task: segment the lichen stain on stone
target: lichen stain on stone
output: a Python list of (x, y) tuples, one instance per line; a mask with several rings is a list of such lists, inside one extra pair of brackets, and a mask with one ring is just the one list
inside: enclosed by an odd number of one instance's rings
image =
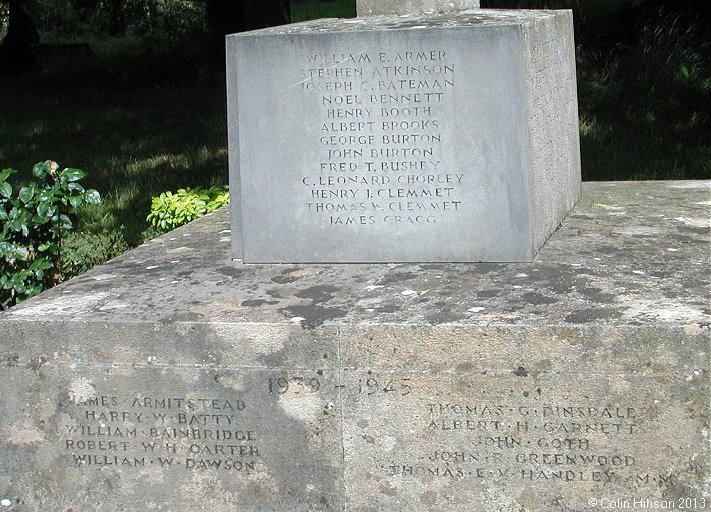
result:
[(390, 485), (386, 486), (381, 484), (379, 487), (380, 492), (385, 495), (393, 497), (397, 495), (398, 491), (397, 487), (394, 487)]
[(326, 285), (321, 286), (315, 286), (301, 290), (295, 294), (296, 297), (313, 300), (313, 304), (319, 304), (333, 299), (335, 293), (339, 291), (340, 289), (334, 286)]
[(261, 493), (265, 495), (271, 495), (279, 492), (279, 486), (276, 484), (267, 467), (262, 461), (257, 461), (255, 465), (255, 470), (247, 474), (244, 483), (245, 490), (249, 488), (254, 488)]
[(575, 324), (590, 323), (599, 320), (610, 320), (619, 318), (621, 314), (618, 310), (610, 308), (605, 308), (601, 309), (592, 309), (578, 310), (568, 314), (565, 318), (566, 322)]
[[(73, 469), (65, 464), (65, 459), (60, 456), (49, 458), (37, 459), (38, 467), (44, 467), (41, 471), (41, 478), (44, 484), (55, 488), (60, 487), (64, 487), (68, 484), (73, 486), (74, 484), (70, 482), (72, 477)], [(69, 509), (65, 512), (69, 512), (73, 509)], [(88, 509), (81, 509), (83, 511)]]
[(279, 311), (285, 315), (289, 319), (295, 317), (301, 317), (305, 319), (302, 323), (304, 328), (311, 328), (319, 326), (327, 321), (343, 317), (347, 314), (347, 311), (334, 307), (330, 308), (312, 305), (306, 306), (290, 306), (286, 308), (280, 308)]
[(198, 321), (204, 317), (201, 313), (186, 311), (188, 312), (182, 312), (163, 319), (160, 321), (164, 324), (170, 324), (175, 323), (194, 322)]
[(311, 396), (295, 394), (297, 392), (290, 389), (287, 392), (279, 396), (279, 405), (286, 415), (294, 419), (302, 422), (310, 420), (314, 420), (323, 415), (323, 410), (320, 397), (316, 395)]
[(37, 407), (37, 418), (42, 422), (50, 420), (57, 412), (60, 400), (58, 399), (59, 391), (55, 386), (48, 386), (40, 391)]
[(81, 377), (71, 382), (67, 385), (68, 400), (73, 401), (77, 398), (96, 398), (96, 391), (91, 381), (85, 377)]
[(212, 471), (207, 471), (203, 472), (194, 472), (192, 479), (178, 489), (185, 502), (186, 510), (211, 510), (220, 511), (225, 510), (224, 505), (234, 505), (235, 496), (225, 490), (220, 479), (216, 479)]
[(524, 293), (521, 298), (528, 303), (534, 305), (545, 305), (554, 304), (560, 301), (555, 298), (546, 296), (538, 293), (532, 292), (528, 293)]
[(376, 442), (374, 437), (369, 435), (363, 435), (361, 436), (364, 441), (369, 444), (373, 444), (373, 446)]
[(551, 371), (553, 368), (553, 364), (551, 360), (549, 359), (545, 359), (540, 361), (535, 365), (536, 369), (532, 374), (535, 373), (533, 376), (535, 376), (540, 373), (543, 372)]
[(401, 308), (395, 305), (384, 305), (386, 306), (377, 307), (375, 310), (376, 313), (380, 313), (391, 314), (399, 312)]
[(523, 366), (519, 366), (518, 368), (512, 371), (512, 372), (515, 376), (522, 377), (528, 377), (531, 373)]
[(244, 271), (231, 266), (219, 266), (216, 270), (223, 275), (233, 278), (237, 278), (243, 275)]
[(419, 274), (412, 272), (403, 272), (399, 273), (394, 273), (385, 275), (379, 282), (378, 284), (382, 285), (386, 285), (391, 284), (400, 283), (417, 278)]
[(516, 501), (515, 506), (511, 507), (511, 510), (537, 510), (540, 506), (540, 494), (536, 490), (532, 489), (527, 489), (520, 493), (519, 497)]
[(686, 225), (698, 228), (707, 228), (711, 227), (711, 219), (707, 218), (696, 218), (682, 217), (678, 217), (673, 220), (675, 220)]
[[(274, 354), (284, 350), (290, 335), (291, 326), (287, 326), (272, 324), (256, 324), (252, 325), (246, 325), (238, 331), (239, 346), (243, 352), (255, 354), (256, 356)], [(236, 335), (230, 325), (216, 324), (210, 328), (218, 339), (226, 341), (230, 347), (235, 341)]]
[(470, 362), (465, 362), (456, 366), (455, 371), (462, 373), (468, 372), (474, 369), (474, 365)]
[(424, 493), (420, 495), (420, 500), (425, 506), (430, 507), (435, 505), (437, 501), (437, 494), (435, 491), (429, 490)]
[(271, 281), (278, 284), (288, 284), (296, 281), (300, 278), (297, 276), (284, 275), (280, 275), (272, 278)]
[(273, 305), (278, 304), (278, 301), (272, 301), (264, 299), (249, 299), (241, 302), (241, 306), (245, 307), (256, 308), (265, 305)]
[(93, 308), (98, 307), (105, 299), (109, 297), (109, 293), (105, 292), (96, 292), (89, 294), (83, 294), (75, 296), (64, 296), (53, 298), (49, 300), (40, 295), (38, 299), (27, 305), (21, 305), (12, 311), (13, 314), (21, 316), (52, 317), (64, 315), (76, 315), (78, 312), (89, 311)]
[(697, 336), (706, 333), (706, 335), (711, 334), (709, 331), (711, 330), (708, 326), (703, 326), (700, 324), (695, 323), (693, 324), (688, 324), (683, 326), (684, 333), (688, 336)]
[(655, 381), (659, 383), (668, 383), (673, 376), (667, 363), (656, 361), (649, 361), (646, 365), (649, 370), (652, 374)]
[(280, 276), (277, 276), (271, 279), (274, 282), (278, 284), (286, 284), (294, 282), (302, 278), (308, 277), (312, 276), (315, 272), (312, 268), (305, 268), (297, 267), (295, 268), (290, 268), (286, 269), (282, 272)]
[(425, 320), (431, 325), (437, 325), (457, 322), (461, 320), (461, 315), (454, 313), (450, 311), (440, 311), (433, 314), (426, 316)]
[(381, 446), (384, 451), (389, 452), (393, 450), (397, 446), (400, 444), (400, 441), (393, 436), (386, 436), (381, 437)]
[(271, 297), (277, 299), (282, 299), (285, 297), (284, 292), (283, 294), (281, 290), (275, 289), (269, 289), (265, 290), (265, 293)]
[(10, 445), (23, 446), (44, 441), (44, 434), (33, 426), (31, 425), (16, 425), (7, 428), (2, 432), (2, 436)]
[(688, 382), (693, 385), (705, 384), (708, 380), (708, 373), (703, 370), (694, 370), (690, 375), (685, 378), (686, 382)]
[(658, 301), (638, 298), (634, 303), (627, 304), (628, 310), (624, 313), (624, 317), (629, 318), (633, 318), (644, 321), (649, 320), (659, 320), (671, 322), (684, 322), (688, 325), (693, 325), (695, 319), (699, 319), (699, 313), (703, 313), (701, 310), (684, 305), (677, 304), (671, 300), (665, 304)]
[(602, 289), (594, 287), (587, 288), (581, 288), (578, 292), (592, 302), (603, 304), (609, 304), (614, 303), (617, 297), (616, 294), (604, 293)]

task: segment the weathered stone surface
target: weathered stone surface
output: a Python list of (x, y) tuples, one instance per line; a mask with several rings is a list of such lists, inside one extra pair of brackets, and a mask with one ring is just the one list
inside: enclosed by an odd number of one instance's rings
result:
[(569, 11), (468, 11), (458, 14), (317, 21), (227, 37), (229, 118), (232, 190), (242, 199), (233, 204), (233, 243), (233, 255), (250, 263), (299, 262), (364, 262), (530, 261), (579, 197), (580, 165), (572, 19)]
[(480, 4), (479, 0), (357, 0), (357, 12), (359, 16), (380, 15), (402, 15), (457, 11), (480, 8)]
[[(300, 389), (278, 395), (281, 371), (240, 367), (239, 371), (222, 368), (208, 369), (204, 363), (187, 366), (151, 364), (151, 358), (129, 365), (117, 357), (102, 365), (74, 360), (65, 365), (50, 356), (44, 361), (14, 369), (0, 401), (4, 411), (13, 412), (11, 422), (3, 422), (3, 454), (0, 469), (4, 482), (3, 497), (9, 496), (19, 510), (139, 511), (144, 510), (338, 510), (342, 502), (340, 419), (321, 405), (335, 399), (335, 392), (317, 393), (317, 385), (333, 387), (332, 371), (310, 377)], [(274, 391), (269, 395), (269, 382)]]
[(654, 500), (677, 507), (696, 498), (695, 510), (709, 509), (711, 474), (709, 467), (709, 210), (710, 182), (584, 183), (582, 199), (531, 264), (251, 265), (230, 261), (228, 212), (223, 210), (170, 233), (0, 315), (1, 382), (0, 497), (10, 510), (141, 511), (145, 510), (284, 511), (521, 511), (602, 511), (601, 499)]

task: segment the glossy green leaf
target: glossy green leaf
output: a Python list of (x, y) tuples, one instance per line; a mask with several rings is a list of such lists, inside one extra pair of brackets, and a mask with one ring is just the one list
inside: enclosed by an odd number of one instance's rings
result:
[(43, 179), (48, 175), (50, 167), (49, 161), (45, 161), (47, 162), (42, 162), (38, 163), (33, 166), (32, 172), (35, 177)]
[(30, 265), (29, 270), (32, 272), (39, 270), (46, 270), (54, 267), (53, 263), (47, 258), (41, 258), (36, 260)]
[(45, 202), (43, 202), (38, 205), (36, 210), (38, 215), (43, 218), (49, 217), (48, 216), (49, 206), (50, 205)]
[(9, 177), (17, 172), (13, 169), (7, 168), (9, 169), (3, 169), (0, 173), (0, 182), (2, 182), (6, 181)]
[(101, 201), (101, 197), (98, 191), (94, 189), (89, 189), (84, 193), (84, 197), (86, 204), (93, 205), (99, 204)]
[(13, 190), (11, 185), (7, 182), (3, 182), (1, 183), (0, 184), (0, 193), (3, 197), (10, 198), (12, 195)]
[(18, 194), (19, 199), (25, 204), (29, 203), (33, 198), (35, 194), (35, 190), (34, 185), (30, 187), (22, 187)]
[(59, 219), (59, 221), (61, 229), (65, 229), (66, 230), (71, 229), (73, 228), (73, 224), (69, 217), (68, 216), (64, 214), (60, 214)]
[(41, 189), (37, 195), (37, 200), (43, 202), (51, 201), (54, 198), (56, 191), (54, 187), (50, 187), (52, 188), (47, 188)]
[(70, 192), (74, 192), (83, 193), (84, 191), (84, 187), (80, 184), (76, 182), (71, 182), (67, 184), (67, 188)]
[(67, 168), (62, 171), (60, 175), (62, 179), (68, 182), (75, 182), (85, 177), (85, 173), (83, 170), (74, 168)]

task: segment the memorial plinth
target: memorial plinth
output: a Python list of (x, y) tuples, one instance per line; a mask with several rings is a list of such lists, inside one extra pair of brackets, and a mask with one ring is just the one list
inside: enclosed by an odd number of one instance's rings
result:
[(345, 20), (322, 20), (227, 36), (227, 80), (230, 144), (230, 179), (233, 201), (233, 256), (248, 263), (337, 262), (423, 262), (530, 261), (577, 200), (580, 186), (580, 163), (572, 18), (569, 11), (470, 11), (437, 15), (396, 17), (379, 16)]
[(645, 500), (691, 510), (707, 510), (710, 504), (709, 425), (709, 182), (584, 183), (582, 199), (531, 264), (247, 265), (230, 260), (229, 215), (225, 209), (168, 234), (0, 314), (0, 409), (0, 499), (4, 510), (30, 512), (65, 510), (116, 512), (207, 510), (218, 512), (369, 512), (574, 511), (599, 512), (601, 505)]

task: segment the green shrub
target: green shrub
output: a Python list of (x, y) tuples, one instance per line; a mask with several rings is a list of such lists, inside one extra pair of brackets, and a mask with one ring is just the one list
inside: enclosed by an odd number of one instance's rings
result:
[(208, 189), (198, 187), (194, 188), (179, 189), (175, 194), (169, 191), (152, 198), (151, 211), (146, 219), (154, 226), (164, 231), (168, 231), (176, 228), (215, 210), (229, 203), (229, 193), (227, 187), (212, 187)]
[(147, 17), (152, 17), (155, 13), (156, 8), (155, 3), (150, 0), (97, 0), (93, 6), (90, 23), (98, 33), (107, 33), (114, 36), (124, 34), (128, 28), (140, 22)]
[(0, 309), (5, 309), (62, 281), (60, 263), (63, 235), (74, 228), (76, 209), (83, 205), (100, 203), (100, 196), (96, 190), (84, 188), (79, 182), (86, 174), (81, 170), (72, 168), (60, 169), (56, 162), (47, 161), (34, 165), (32, 172), (35, 179), (22, 187), (14, 187), (8, 179), (18, 172), (13, 169), (0, 170), (0, 220), (2, 227), (0, 234)]
[(9, 4), (0, 1), (0, 40), (6, 36), (7, 31), (7, 27), (9, 19)]
[[(37, 4), (34, 9), (35, 13), (30, 12), (31, 17), (34, 13), (33, 20), (36, 24), (38, 29), (43, 36), (46, 34), (52, 36), (59, 34), (64, 38), (79, 37), (88, 31), (88, 27), (83, 23), (76, 4), (73, 0), (45, 0)], [(41, 37), (41, 41), (44, 41), (45, 37)]]
[(157, 44), (166, 43), (174, 43), (188, 36), (206, 37), (209, 31), (205, 9), (192, 3), (188, 3), (176, 0), (167, 0), (159, 4), (153, 4), (153, 8), (148, 15), (141, 17), (128, 27), (128, 30), (143, 38), (150, 43)]
[(355, 0), (292, 0), (291, 4), (292, 22), (297, 22), (323, 18), (348, 18), (356, 16), (356, 4)]
[(65, 234), (62, 240), (62, 250), (59, 267), (61, 274), (65, 279), (78, 275), (119, 255), (128, 250), (128, 245), (120, 232), (105, 232), (100, 233), (72, 232)]
[[(68, 39), (89, 36), (103, 37), (107, 35), (118, 36), (132, 34), (153, 42), (159, 41), (172, 42), (186, 35), (197, 34), (206, 36), (208, 29), (204, 5), (200, 3), (177, 0), (44, 0), (30, 5), (30, 14), (43, 36), (42, 40), (56, 40), (64, 42)], [(0, 0), (0, 26), (6, 13), (6, 3)]]

